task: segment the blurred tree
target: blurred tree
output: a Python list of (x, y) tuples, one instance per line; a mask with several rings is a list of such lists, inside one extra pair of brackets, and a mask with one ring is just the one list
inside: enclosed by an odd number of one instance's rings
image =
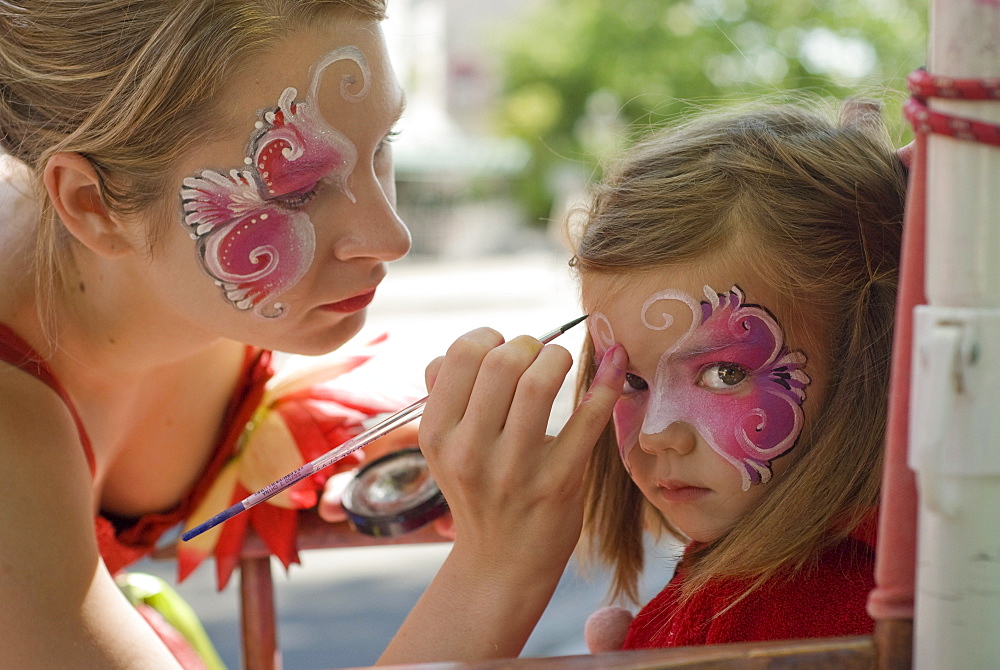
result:
[(628, 133), (658, 125), (696, 104), (702, 107), (798, 89), (839, 98), (855, 93), (883, 99), (890, 128), (901, 143), (910, 137), (900, 114), (906, 75), (924, 62), (927, 33), (926, 0), (580, 0), (538, 0), (539, 4), (514, 33), (504, 37), (503, 101), (498, 110), (500, 132), (525, 138), (533, 148), (533, 160), (520, 185), (520, 195), (534, 218), (547, 219), (566, 169), (596, 177), (600, 162), (629, 140)]

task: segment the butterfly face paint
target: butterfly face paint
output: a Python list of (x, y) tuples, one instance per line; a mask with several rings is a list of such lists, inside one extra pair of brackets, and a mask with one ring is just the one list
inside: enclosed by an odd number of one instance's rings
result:
[(331, 184), (355, 201), (346, 183), (357, 161), (357, 149), (345, 135), (328, 124), (318, 109), (317, 94), (324, 70), (337, 61), (350, 60), (360, 69), (361, 81), (347, 73), (341, 80), (340, 93), (347, 101), (358, 102), (368, 94), (371, 73), (361, 50), (349, 45), (329, 53), (317, 64), (305, 101), (296, 101), (297, 89), (289, 87), (280, 95), (277, 107), (263, 112), (248, 145), (245, 167), (224, 173), (209, 169), (185, 179), (180, 193), (185, 223), (196, 243), (200, 266), (220, 286), (226, 299), (235, 307), (270, 319), (281, 315), (288, 306), (274, 299), (301, 280), (312, 263), (316, 245), (314, 225), (302, 208), (321, 184)]
[[(680, 303), (691, 311), (691, 322), (680, 336), (659, 358), (653, 380), (646, 380), (647, 389), (627, 391), (615, 408), (615, 426), (622, 459), (628, 468), (630, 450), (638, 443), (639, 433), (658, 434), (677, 421), (690, 424), (719, 455), (739, 471), (744, 492), (753, 483), (766, 483), (771, 477), (771, 462), (793, 448), (803, 426), (802, 404), (810, 379), (803, 370), (807, 358), (800, 352), (788, 352), (784, 347), (782, 331), (771, 314), (761, 306), (746, 304), (738, 286), (723, 295), (705, 286), (705, 300), (700, 302), (681, 291), (670, 289), (653, 294), (646, 300), (637, 316), (646, 328), (659, 331), (676, 326), (671, 314), (656, 309), (667, 302)], [(609, 319), (600, 314), (591, 314), (591, 335), (599, 354), (615, 342)]]

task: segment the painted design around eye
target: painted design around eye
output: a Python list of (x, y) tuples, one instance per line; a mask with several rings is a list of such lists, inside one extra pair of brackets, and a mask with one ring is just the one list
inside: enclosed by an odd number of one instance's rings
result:
[(615, 340), (613, 330), (610, 321), (603, 313), (594, 311), (588, 318), (587, 325), (592, 340), (594, 344), (596, 357), (598, 362), (603, 358), (604, 353), (615, 344)]
[(314, 225), (302, 208), (322, 183), (335, 186), (354, 202), (347, 183), (357, 161), (357, 149), (345, 135), (327, 123), (318, 109), (317, 97), (324, 70), (337, 61), (352, 61), (361, 74), (360, 85), (355, 75), (346, 74), (341, 77), (340, 93), (347, 101), (356, 102), (364, 98), (370, 86), (370, 71), (362, 51), (350, 45), (330, 52), (316, 65), (305, 101), (296, 101), (296, 88), (286, 88), (279, 98), (277, 107), (263, 112), (250, 139), (243, 168), (224, 173), (210, 169), (184, 179), (180, 194), (185, 224), (196, 243), (199, 264), (222, 290), (226, 300), (238, 309), (271, 319), (282, 315), (288, 306), (275, 299), (301, 280), (312, 264), (316, 245)]
[[(679, 420), (693, 425), (716, 452), (735, 467), (742, 477), (744, 491), (753, 483), (765, 483), (771, 479), (771, 461), (787, 453), (795, 444), (803, 425), (802, 405), (810, 379), (803, 369), (807, 358), (800, 352), (789, 352), (784, 346), (783, 334), (772, 314), (761, 306), (745, 303), (742, 291), (735, 285), (728, 293), (720, 294), (705, 286), (706, 299), (697, 306), (695, 325), (661, 357), (641, 432), (655, 435)], [(725, 355), (735, 355), (746, 376), (739, 381), (740, 393), (719, 392), (718, 388), (686, 383), (686, 370), (670, 354), (681, 348), (719, 348), (722, 342)], [(719, 361), (716, 367), (731, 363)]]

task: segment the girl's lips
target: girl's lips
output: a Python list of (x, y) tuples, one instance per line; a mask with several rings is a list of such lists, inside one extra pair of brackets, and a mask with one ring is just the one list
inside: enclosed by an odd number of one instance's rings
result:
[(321, 306), (322, 310), (344, 313), (350, 313), (362, 310), (373, 300), (375, 293), (375, 288), (350, 298), (334, 303), (332, 303)]
[(692, 486), (683, 482), (673, 481), (658, 482), (657, 487), (659, 495), (666, 501), (676, 503), (688, 503), (693, 502), (710, 493), (710, 489), (700, 487)]

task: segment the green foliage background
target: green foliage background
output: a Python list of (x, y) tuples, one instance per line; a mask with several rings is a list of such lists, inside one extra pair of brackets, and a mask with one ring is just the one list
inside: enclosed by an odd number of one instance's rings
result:
[(500, 133), (522, 137), (532, 148), (532, 163), (518, 184), (520, 198), (534, 220), (544, 220), (551, 210), (555, 176), (560, 170), (575, 169), (598, 177), (600, 161), (617, 151), (634, 133), (660, 125), (695, 105), (702, 107), (796, 91), (840, 98), (858, 94), (883, 100), (887, 125), (900, 142), (909, 141), (908, 129), (900, 114), (907, 74), (924, 63), (927, 39), (927, 5), (920, 0), (537, 0), (537, 7), (504, 42), (503, 102), (497, 118)]

